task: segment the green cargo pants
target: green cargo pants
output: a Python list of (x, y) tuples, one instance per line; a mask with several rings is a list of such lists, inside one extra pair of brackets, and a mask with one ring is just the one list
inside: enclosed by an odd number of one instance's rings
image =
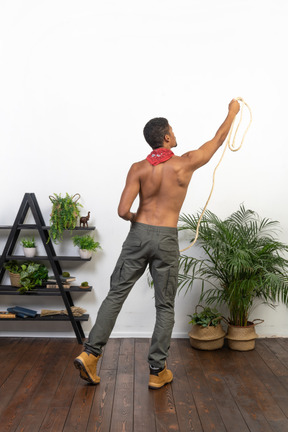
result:
[(170, 341), (174, 322), (174, 305), (177, 286), (179, 250), (177, 228), (152, 226), (136, 222), (132, 224), (126, 240), (123, 245), (121, 253), (111, 277), (110, 291), (100, 307), (95, 324), (90, 332), (88, 340), (85, 344), (85, 350), (97, 355), (101, 354), (102, 348), (107, 342), (115, 324), (118, 315), (126, 298), (137, 280), (141, 277), (148, 265), (154, 282), (156, 314), (156, 321), (152, 337), (148, 358), (149, 364), (154, 367), (164, 367), (170, 345)]

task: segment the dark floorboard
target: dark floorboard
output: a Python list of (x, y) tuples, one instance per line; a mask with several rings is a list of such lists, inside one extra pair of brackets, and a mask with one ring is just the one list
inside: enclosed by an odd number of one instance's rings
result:
[(147, 357), (150, 339), (110, 339), (98, 364), (98, 370), (102, 380), (99, 385), (93, 386), (80, 379), (72, 361), (83, 350), (74, 339), (20, 338), (0, 338), (0, 432), (96, 432), (166, 432), (170, 431), (189, 432), (288, 432), (288, 338), (257, 339), (255, 351), (237, 352), (225, 348), (215, 351), (200, 351), (192, 349), (188, 339), (172, 339), (168, 366), (173, 372), (175, 381), (159, 390), (149, 390)]

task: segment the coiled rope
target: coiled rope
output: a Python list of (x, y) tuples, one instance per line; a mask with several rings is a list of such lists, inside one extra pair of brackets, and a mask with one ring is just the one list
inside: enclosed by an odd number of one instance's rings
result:
[[(244, 140), (252, 122), (252, 113), (251, 109), (247, 103), (241, 97), (237, 97), (236, 100), (242, 102), (240, 113), (240, 117), (239, 122), (236, 128), (234, 136), (231, 145), (231, 139), (235, 121), (236, 115), (231, 125), (226, 142), (225, 146), (220, 159), (214, 170), (213, 174), (213, 178), (211, 190), (205, 205), (201, 214), (198, 221), (196, 229), (195, 237), (192, 243), (187, 247), (179, 251), (184, 252), (193, 246), (196, 242), (199, 236), (199, 232), (200, 224), (208, 205), (214, 189), (216, 172), (223, 159), (225, 153), (228, 147), (231, 151), (235, 152), (240, 150), (243, 144)], [(250, 120), (248, 125), (243, 135), (240, 145), (237, 147), (235, 147), (235, 142), (239, 127), (242, 121), (244, 105), (248, 108), (250, 115)]]

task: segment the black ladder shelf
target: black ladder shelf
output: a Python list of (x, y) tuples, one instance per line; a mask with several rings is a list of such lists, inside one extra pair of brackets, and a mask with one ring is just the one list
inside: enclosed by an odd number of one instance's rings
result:
[[(25, 193), (25, 194), (14, 222), (13, 226), (0, 226), (0, 229), (5, 229), (10, 231), (6, 244), (0, 257), (0, 295), (12, 295), (19, 294), (16, 287), (8, 285), (1, 285), (2, 280), (5, 273), (4, 265), (6, 261), (15, 259), (24, 261), (35, 260), (45, 260), (49, 261), (59, 289), (41, 288), (36, 288), (23, 295), (39, 295), (46, 296), (57, 295), (62, 297), (68, 316), (59, 315), (43, 317), (38, 315), (34, 318), (6, 318), (5, 321), (14, 320), (32, 320), (37, 322), (42, 321), (70, 321), (79, 344), (83, 344), (82, 340), (85, 336), (81, 325), (81, 321), (88, 321), (89, 315), (85, 314), (80, 317), (75, 317), (70, 309), (74, 305), (71, 293), (76, 291), (83, 292), (83, 289), (73, 286), (68, 289), (64, 288), (60, 276), (63, 272), (59, 261), (90, 261), (92, 258), (84, 260), (80, 257), (66, 256), (58, 256), (56, 255), (52, 241), (48, 241), (49, 237), (49, 226), (46, 226), (41, 211), (34, 193)], [(39, 256), (32, 258), (28, 258), (24, 256), (17, 256), (12, 254), (20, 233), (22, 229), (38, 230), (40, 237), (45, 248), (46, 256)], [(36, 223), (34, 224), (24, 224), (29, 207)], [(94, 230), (96, 227), (82, 228), (78, 227), (74, 230)]]

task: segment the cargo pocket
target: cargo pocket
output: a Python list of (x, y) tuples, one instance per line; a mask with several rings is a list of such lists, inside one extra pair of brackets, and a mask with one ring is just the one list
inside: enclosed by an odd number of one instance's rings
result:
[(161, 257), (165, 262), (170, 263), (174, 262), (174, 260), (178, 260), (179, 254), (179, 248), (178, 241), (175, 237), (175, 239), (170, 238), (168, 239), (164, 239), (160, 241), (159, 245), (159, 249), (162, 253), (161, 252)]
[(118, 284), (121, 279), (123, 269), (124, 265), (124, 261), (120, 262), (117, 262), (117, 263), (111, 276), (110, 281), (111, 289), (116, 286), (118, 286)]
[(162, 306), (170, 308), (174, 308), (174, 303), (177, 287), (177, 278), (173, 274), (173, 269), (168, 268), (164, 271), (157, 271), (156, 281), (154, 281), (155, 289), (155, 304), (157, 308)]
[(128, 236), (122, 246), (122, 252), (124, 253), (123, 257), (125, 260), (125, 253), (129, 252), (128, 253), (133, 251), (134, 250), (139, 250), (139, 247), (140, 249), (142, 243), (140, 239), (136, 237)]

